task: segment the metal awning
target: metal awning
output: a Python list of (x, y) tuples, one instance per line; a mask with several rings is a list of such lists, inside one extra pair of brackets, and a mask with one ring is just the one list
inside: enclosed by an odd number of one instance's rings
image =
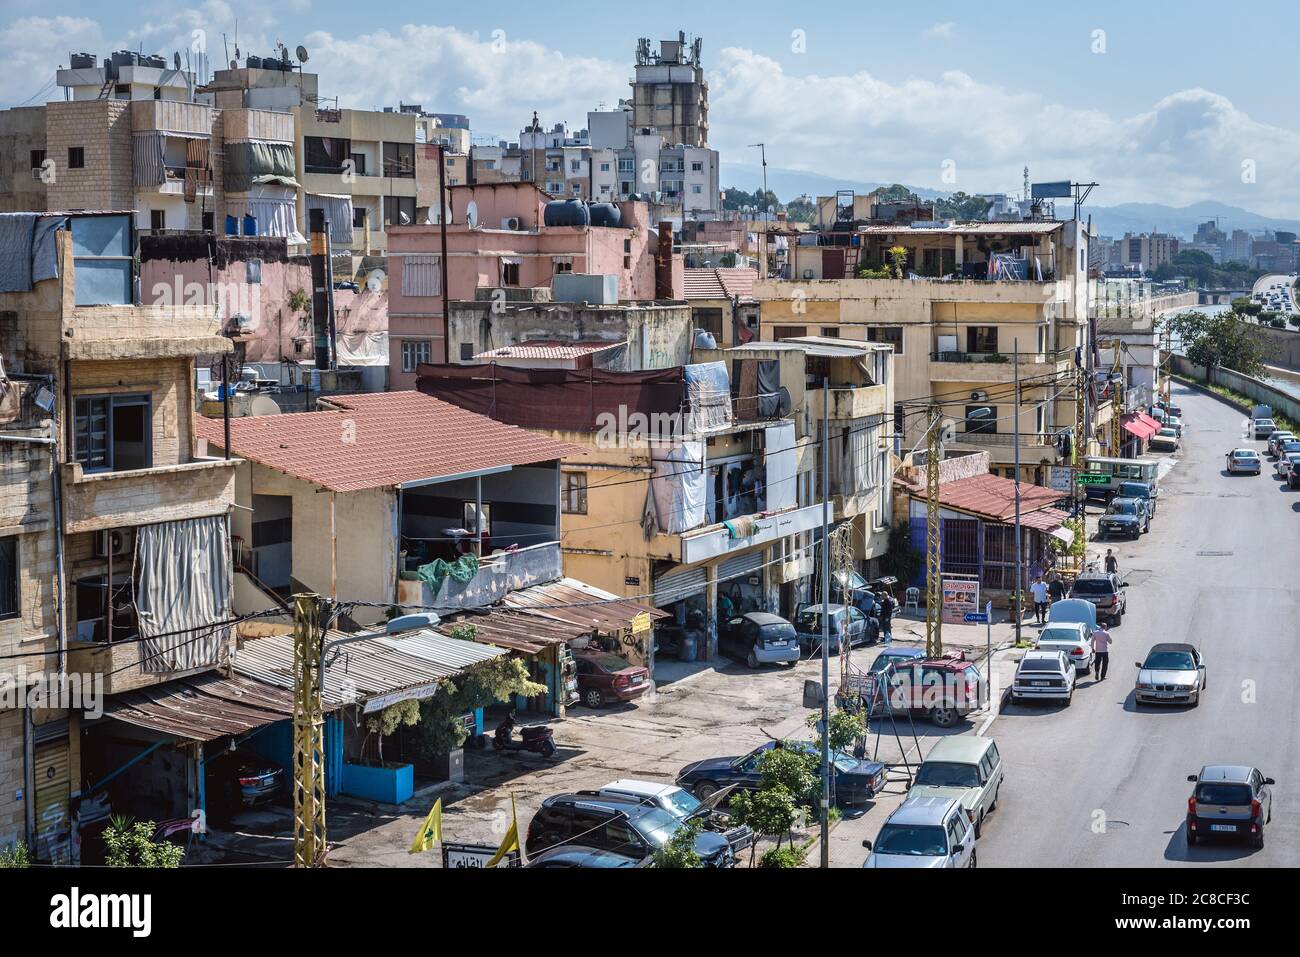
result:
[(104, 705), (104, 715), (136, 726), (195, 741), (205, 742), (232, 735), (240, 735), (293, 716), (294, 700), (291, 691), (244, 676), (225, 677), (209, 673), (111, 696)]
[(593, 632), (618, 632), (630, 627), (638, 616), (647, 615), (652, 619), (671, 617), (660, 609), (621, 599), (611, 593), (571, 578), (564, 578), (557, 581), (518, 590), (507, 595), (503, 603), (507, 606), (533, 616), (564, 622), (583, 629), (582, 634)]

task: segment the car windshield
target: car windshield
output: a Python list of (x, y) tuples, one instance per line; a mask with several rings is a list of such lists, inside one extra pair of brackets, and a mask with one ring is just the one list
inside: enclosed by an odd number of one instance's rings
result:
[(1160, 430), (1158, 434), (1161, 437), (1171, 438), (1176, 437), (1176, 431), (1170, 428), (1166, 428)]
[(691, 814), (700, 806), (701, 802), (686, 790), (678, 788), (662, 796), (670, 811), (679, 817), (685, 817)]
[(1132, 500), (1116, 500), (1110, 505), (1109, 514), (1135, 515), (1137, 511), (1137, 504)]
[(1254, 451), (1246, 450), (1238, 450), (1233, 453), (1233, 457), (1239, 459), (1254, 459), (1258, 457)]
[(1108, 579), (1100, 578), (1093, 579), (1085, 578), (1078, 578), (1073, 585), (1073, 595), (1088, 595), (1099, 596), (1112, 594), (1114, 590), (1112, 584)]
[(1152, 652), (1147, 658), (1143, 668), (1153, 670), (1192, 670), (1197, 667), (1191, 654), (1186, 652)]
[(1048, 658), (1043, 659), (1025, 659), (1020, 664), (1020, 670), (1027, 672), (1059, 672), (1060, 668), (1059, 663), (1056, 659)]
[(1198, 802), (1217, 805), (1249, 805), (1252, 799), (1251, 788), (1247, 784), (1235, 783), (1202, 782), (1196, 787), (1196, 797)]
[(680, 825), (679, 819), (668, 812), (656, 806), (647, 808), (640, 813), (631, 818), (631, 822), (637, 832), (641, 834), (652, 846), (661, 847), (668, 841)]
[(768, 624), (761, 626), (759, 633), (762, 642), (767, 643), (786, 641), (796, 637), (795, 628), (790, 624), (785, 622)]
[(915, 784), (922, 785), (968, 788), (980, 786), (978, 767), (973, 765), (953, 762), (934, 762), (926, 761), (922, 765), (916, 777)]
[(882, 829), (874, 846), (875, 852), (879, 854), (938, 857), (947, 855), (947, 841), (943, 827), (937, 826), (887, 824)]
[(872, 663), (869, 669), (869, 673), (876, 674), (881, 672), (893, 665), (899, 665), (909, 659), (905, 656), (886, 654), (880, 654)]
[(1054, 642), (1061, 643), (1077, 643), (1082, 640), (1078, 630), (1058, 627), (1047, 627), (1039, 635), (1039, 644)]

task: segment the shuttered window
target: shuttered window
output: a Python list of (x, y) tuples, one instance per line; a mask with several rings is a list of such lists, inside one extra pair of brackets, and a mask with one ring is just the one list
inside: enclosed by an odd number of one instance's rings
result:
[(402, 295), (413, 297), (432, 297), (441, 295), (441, 272), (439, 256), (419, 255), (404, 257), (402, 273)]
[(14, 536), (0, 538), (0, 620), (17, 617), (19, 613), (18, 548), (18, 538)]

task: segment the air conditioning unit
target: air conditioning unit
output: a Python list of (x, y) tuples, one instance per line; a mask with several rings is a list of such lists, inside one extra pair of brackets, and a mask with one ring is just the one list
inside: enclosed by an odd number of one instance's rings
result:
[(504, 217), (501, 222), (501, 228), (505, 230), (518, 231), (522, 229), (522, 223), (520, 217)]
[(813, 280), (815, 276), (814, 270), (809, 268), (803, 271), (803, 278), (806, 280)]
[(131, 530), (127, 529), (116, 529), (97, 532), (94, 538), (94, 556), (100, 558), (114, 557), (131, 554), (133, 544)]

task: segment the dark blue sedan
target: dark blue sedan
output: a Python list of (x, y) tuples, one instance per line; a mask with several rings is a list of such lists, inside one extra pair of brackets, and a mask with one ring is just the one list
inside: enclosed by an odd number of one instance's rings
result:
[[(769, 741), (745, 755), (707, 759), (689, 764), (678, 773), (676, 784), (703, 800), (720, 789), (733, 784), (753, 791), (760, 787), (759, 758), (779, 744)], [(853, 805), (870, 801), (883, 789), (886, 782), (886, 766), (880, 762), (858, 759), (845, 752), (832, 752), (834, 774), (832, 782), (836, 804)], [(782, 747), (820, 755), (820, 745), (807, 741), (787, 741), (779, 743)]]

